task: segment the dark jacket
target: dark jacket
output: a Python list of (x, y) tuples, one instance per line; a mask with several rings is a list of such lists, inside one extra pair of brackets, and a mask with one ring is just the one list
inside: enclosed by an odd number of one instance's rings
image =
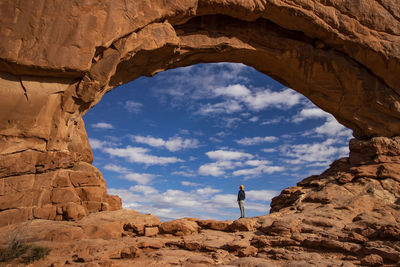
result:
[(237, 201), (244, 200), (245, 200), (245, 191), (243, 190), (239, 190), (238, 194)]

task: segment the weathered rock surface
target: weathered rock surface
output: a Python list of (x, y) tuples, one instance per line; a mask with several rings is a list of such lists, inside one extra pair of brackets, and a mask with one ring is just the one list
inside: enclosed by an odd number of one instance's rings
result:
[[(62, 266), (66, 264), (93, 266), (148, 266), (166, 265), (203, 266), (220, 264), (230, 266), (314, 266), (399, 265), (400, 171), (400, 92), (400, 5), (398, 1), (240, 0), (192, 0), (170, 1), (159, 0), (67, 1), (49, 0), (21, 1), (5, 0), (0, 2), (0, 225), (2, 234), (12, 233), (11, 228), (29, 228), (29, 234), (24, 236), (28, 242), (39, 242), (52, 247), (53, 251), (47, 260), (36, 265)], [(350, 142), (350, 157), (335, 161), (329, 170), (318, 176), (313, 176), (284, 191), (272, 203), (272, 214), (233, 222), (207, 222), (187, 219), (161, 223), (153, 216), (140, 215), (131, 211), (113, 211), (121, 208), (121, 199), (107, 194), (105, 182), (100, 172), (91, 165), (93, 159), (82, 117), (108, 90), (144, 75), (153, 75), (166, 69), (206, 62), (240, 62), (251, 66), (301, 93), (354, 131), (355, 139)]]
[[(282, 191), (281, 195), (273, 199), (271, 214), (258, 217), (227, 221), (201, 220), (193, 218), (185, 218), (161, 223), (154, 215), (144, 215), (131, 210), (106, 211), (91, 214), (77, 221), (34, 220), (0, 228), (0, 248), (6, 246), (9, 239), (18, 234), (26, 242), (46, 245), (53, 249), (48, 258), (34, 264), (34, 266), (63, 266), (69, 264), (92, 264), (86, 266), (172, 266), (176, 265), (189, 266), (381, 266), (397, 266), (400, 262), (400, 179), (396, 176), (400, 166), (393, 163), (400, 153), (396, 148), (400, 143), (400, 138), (386, 138), (378, 137), (367, 142), (354, 139), (350, 142), (350, 157), (335, 161), (329, 169), (320, 175), (307, 178), (300, 182), (294, 187)], [(367, 148), (364, 154), (361, 147)]]
[[(94, 160), (81, 117), (108, 91), (116, 86), (144, 75), (153, 75), (162, 70), (204, 62), (228, 61), (245, 63), (274, 78), (303, 94), (323, 109), (331, 113), (342, 123), (353, 130), (356, 137), (391, 136), (400, 135), (400, 83), (396, 74), (400, 72), (400, 41), (399, 4), (394, 1), (335, 1), (255, 1), (189, 0), (173, 1), (151, 0), (129, 1), (117, 0), (60, 2), (56, 1), (17, 1), (7, 0), (0, 3), (0, 121), (0, 177), (2, 184), (1, 217), (14, 221), (36, 218), (65, 219), (75, 220), (91, 212), (122, 208), (119, 199), (108, 195), (101, 175), (95, 170), (75, 170)], [(10, 186), (11, 182), (19, 194), (14, 194)], [(39, 197), (38, 187), (45, 189)], [(0, 225), (8, 222), (0, 218)]]

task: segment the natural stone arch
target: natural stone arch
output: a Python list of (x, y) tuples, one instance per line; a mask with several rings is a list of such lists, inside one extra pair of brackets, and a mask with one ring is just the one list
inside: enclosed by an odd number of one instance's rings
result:
[(353, 130), (356, 137), (367, 138), (378, 136), (394, 137), (400, 134), (400, 83), (397, 78), (400, 68), (400, 4), (384, 1), (362, 2), (344, 1), (256, 1), (189, 0), (185, 1), (67, 1), (59, 5), (58, 1), (10, 1), (0, 3), (1, 40), (0, 51), (1, 90), (0, 141), (0, 177), (2, 181), (1, 220), (3, 224), (10, 218), (25, 220), (31, 218), (76, 219), (92, 211), (120, 208), (120, 200), (108, 195), (101, 174), (91, 165), (92, 155), (81, 117), (110, 89), (144, 75), (153, 75), (162, 70), (204, 62), (240, 62), (251, 66), (303, 94), (320, 107), (335, 116), (340, 122)]

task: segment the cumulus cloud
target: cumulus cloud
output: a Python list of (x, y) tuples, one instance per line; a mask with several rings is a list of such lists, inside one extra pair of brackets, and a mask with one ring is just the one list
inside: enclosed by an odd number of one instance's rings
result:
[(258, 176), (264, 173), (270, 174), (271, 173), (284, 171), (285, 169), (284, 167), (278, 166), (267, 166), (263, 165), (255, 168), (245, 169), (238, 170), (233, 172), (233, 175), (236, 176), (248, 176), (248, 178), (255, 177), (253, 176)]
[(233, 176), (238, 176), (245, 175), (251, 177), (259, 175), (263, 173), (270, 173), (282, 171), (285, 169), (283, 167), (275, 166), (270, 166), (271, 162), (267, 160), (259, 159), (254, 159), (254, 155), (247, 153), (238, 151), (224, 150), (218, 150), (214, 151), (210, 151), (205, 154), (210, 158), (215, 161), (210, 163), (204, 164), (199, 167), (198, 174), (206, 176), (225, 176), (227, 170), (232, 170), (248, 165), (255, 168), (249, 168), (233, 171)]
[(306, 164), (318, 166), (326, 166), (330, 164), (334, 159), (345, 156), (348, 156), (349, 151), (348, 146), (339, 146), (335, 139), (330, 138), (322, 142), (317, 142), (309, 144), (303, 144), (285, 145), (280, 148), (283, 155), (292, 159), (286, 161), (291, 164)]
[(232, 100), (228, 100), (220, 103), (212, 104), (207, 103), (207, 104), (201, 106), (199, 110), (195, 113), (202, 115), (217, 114), (223, 113), (224, 114), (230, 114), (241, 111), (244, 108), (236, 101)]
[[(263, 89), (251, 90), (244, 85), (240, 84), (234, 84), (223, 87), (216, 88), (212, 93), (214, 98), (221, 98), (225, 101), (213, 104), (206, 104), (200, 107), (197, 113), (201, 115), (220, 114), (222, 113), (227, 114), (231, 114), (237, 112), (243, 111), (245, 106), (252, 111), (259, 111), (268, 108), (276, 108), (285, 109), (290, 108), (300, 103), (302, 96), (293, 90), (288, 88), (281, 91), (273, 91), (269, 89)], [(253, 117), (253, 122), (258, 120), (258, 117)]]
[(251, 154), (238, 151), (220, 150), (216, 150), (214, 151), (210, 151), (205, 154), (210, 158), (210, 159), (220, 161), (239, 160), (245, 158), (253, 158), (253, 154), (252, 156)]
[(113, 144), (111, 143), (106, 141), (102, 141), (98, 139), (94, 138), (89, 138), (89, 142), (92, 149), (101, 149), (105, 147), (110, 146)]
[(107, 147), (102, 150), (112, 156), (115, 156), (127, 159), (129, 162), (142, 163), (149, 165), (162, 165), (175, 163), (184, 161), (180, 159), (175, 157), (160, 157), (149, 154), (149, 150), (145, 148), (128, 146), (125, 148), (113, 148)]
[(293, 117), (293, 122), (294, 122), (298, 123), (308, 119), (321, 118), (327, 118), (331, 116), (330, 114), (316, 107), (311, 107), (313, 108), (305, 108), (303, 109), (297, 114)]
[(209, 137), (209, 140), (216, 143), (220, 143), (224, 141), (215, 137)]
[(158, 88), (152, 88), (156, 93), (165, 95), (166, 94), (172, 97), (172, 104), (186, 103), (195, 100), (207, 98), (213, 95), (214, 88), (223, 87), (232, 82), (245, 82), (249, 80), (242, 74), (247, 68), (244, 64), (228, 63), (217, 63), (215, 64), (204, 64), (171, 70), (169, 73), (178, 73), (178, 75), (169, 75), (162, 73), (155, 77), (156, 80), (162, 80), (164, 86), (162, 89)]
[(91, 127), (98, 129), (114, 129), (114, 126), (112, 124), (103, 122), (99, 122), (99, 123), (92, 124)]
[(259, 117), (255, 116), (251, 118), (248, 120), (252, 122), (257, 122), (259, 119)]
[(185, 139), (181, 137), (178, 136), (172, 137), (167, 140), (165, 140), (161, 138), (157, 138), (150, 136), (132, 136), (132, 138), (135, 142), (140, 143), (146, 144), (150, 146), (157, 147), (163, 147), (167, 149), (172, 152), (178, 151), (179, 150), (193, 148), (197, 148), (199, 145), (199, 141), (196, 139)]
[(113, 164), (106, 164), (103, 168), (103, 169), (119, 173), (129, 173), (129, 169), (126, 168), (119, 165)]
[(151, 186), (141, 185), (137, 185), (129, 188), (130, 191), (138, 193), (141, 193), (145, 195), (158, 194), (158, 190)]
[(277, 117), (269, 120), (266, 120), (261, 123), (261, 125), (265, 125), (276, 124), (283, 122), (285, 119), (284, 117), (280, 116)]
[(272, 153), (277, 151), (277, 149), (275, 148), (266, 148), (262, 149), (263, 152), (268, 153)]
[(103, 167), (106, 170), (112, 171), (118, 173), (123, 174), (125, 175), (118, 176), (118, 178), (123, 179), (130, 181), (133, 181), (139, 184), (149, 184), (154, 178), (158, 176), (158, 175), (146, 173), (136, 173), (131, 171), (127, 168), (114, 164), (108, 164)]
[(248, 166), (251, 166), (251, 168), (247, 168), (234, 171), (232, 174), (235, 176), (246, 176), (245, 180), (254, 177), (259, 176), (266, 173), (267, 174), (284, 171), (285, 169), (284, 167), (280, 166), (271, 166), (272, 162), (271, 162), (267, 160), (249, 160), (244, 163)]
[(321, 118), (325, 119), (325, 121), (322, 125), (315, 128), (307, 132), (303, 135), (312, 135), (334, 137), (343, 137), (350, 138), (352, 134), (352, 131), (339, 123), (336, 120), (332, 115), (312, 105), (311, 103), (307, 102), (306, 105), (307, 107), (303, 109), (297, 114), (292, 118), (293, 122), (298, 123), (308, 119), (312, 119)]
[(299, 104), (301, 99), (301, 95), (291, 89), (288, 88), (282, 91), (276, 92), (267, 89), (260, 91), (256, 92), (246, 98), (245, 101), (250, 110), (259, 111), (271, 107), (283, 109), (289, 108)]
[(142, 111), (143, 105), (141, 103), (129, 100), (125, 102), (124, 107), (128, 112), (135, 113), (140, 113)]
[(277, 137), (271, 136), (267, 136), (263, 137), (253, 137), (251, 138), (247, 137), (237, 140), (235, 140), (235, 142), (241, 145), (257, 145), (268, 142), (275, 142), (279, 139)]
[(201, 184), (188, 181), (181, 181), (181, 185), (186, 186), (190, 186), (194, 187), (196, 186), (200, 186)]
[(336, 120), (333, 116), (330, 116), (323, 125), (319, 126), (312, 131), (320, 135), (334, 136), (336, 137), (341, 136), (350, 138), (352, 135), (352, 131), (339, 123)]
[(246, 192), (246, 198), (247, 200), (262, 201), (269, 201), (274, 197), (278, 195), (279, 195), (280, 192), (275, 190), (249, 190), (247, 191)]
[(224, 165), (223, 165), (218, 162), (214, 163), (205, 164), (200, 166), (198, 172), (200, 175), (207, 176), (221, 176), (225, 175), (225, 169)]
[(174, 175), (177, 175), (187, 177), (194, 177), (195, 175), (196, 174), (192, 171), (176, 171), (171, 173)]
[(146, 173), (135, 173), (131, 172), (121, 177), (123, 178), (130, 181), (134, 181), (138, 183), (139, 184), (149, 184), (157, 175)]
[[(151, 186), (145, 185), (137, 185), (129, 188), (129, 190), (123, 189), (108, 189), (109, 194), (118, 194), (122, 199), (124, 208), (133, 208), (138, 211), (144, 213), (152, 213), (159, 217), (163, 220), (167, 220), (185, 217), (198, 217), (204, 219), (236, 219), (239, 212), (237, 202), (237, 195), (233, 194), (221, 194), (221, 190), (209, 186), (202, 188), (189, 191), (176, 190), (168, 189), (162, 192)], [(250, 190), (246, 192), (246, 209), (248, 213), (255, 212), (263, 214), (267, 214), (269, 209), (268, 202), (279, 192), (267, 190)], [(191, 182), (181, 183), (186, 186), (196, 186)]]

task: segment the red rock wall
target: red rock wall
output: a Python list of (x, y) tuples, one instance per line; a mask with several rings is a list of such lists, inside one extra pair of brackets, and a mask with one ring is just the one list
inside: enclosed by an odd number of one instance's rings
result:
[[(251, 66), (303, 94), (320, 107), (335, 116), (340, 122), (353, 130), (356, 137), (365, 139), (377, 136), (391, 137), (400, 135), (400, 83), (397, 76), (400, 71), (400, 4), (394, 1), (308, 1), (205, 0), (77, 1), (45, 0), (0, 1), (0, 146), (0, 177), (2, 185), (0, 221), (35, 218), (76, 219), (91, 211), (120, 208), (120, 200), (107, 194), (101, 174), (91, 166), (92, 154), (81, 117), (110, 89), (144, 75), (153, 75), (166, 69), (206, 62), (241, 62)], [(84, 185), (72, 181), (75, 175), (91, 181), (90, 190)], [(11, 201), (9, 196), (16, 192), (23, 194)], [(65, 179), (62, 186), (55, 181)], [(86, 178), (86, 172), (92, 173), (91, 178)]]

